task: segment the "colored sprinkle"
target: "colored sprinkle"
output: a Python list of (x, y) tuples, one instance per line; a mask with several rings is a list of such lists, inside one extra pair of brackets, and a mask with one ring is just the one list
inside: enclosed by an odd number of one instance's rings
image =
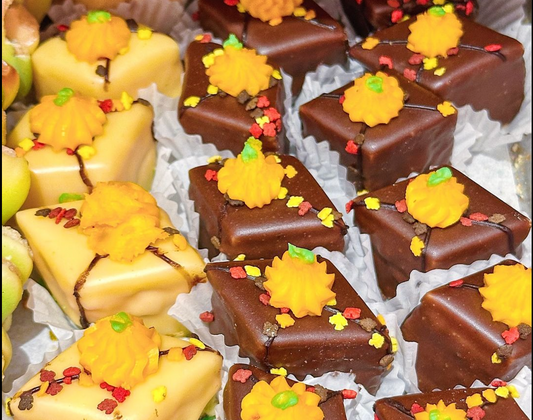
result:
[(431, 70), (437, 68), (438, 64), (438, 62), (437, 58), (424, 58), (423, 61), (423, 66), (424, 70)]
[(510, 393), (509, 389), (506, 387), (499, 387), (495, 390), (495, 394), (500, 397), (504, 398), (508, 398)]
[(357, 396), (357, 392), (354, 390), (347, 389), (343, 389), (341, 392), (343, 399), (355, 399)]
[(395, 202), (395, 206), (397, 210), (400, 213), (405, 213), (403, 212), (407, 211), (407, 207), (406, 200), (404, 199), (400, 200)]
[(346, 145), (345, 150), (346, 152), (350, 154), (357, 155), (359, 150), (359, 146), (352, 140), (349, 140)]
[(520, 396), (519, 392), (517, 390), (514, 385), (510, 384), (506, 386), (509, 391), (511, 396), (514, 398), (519, 398)]
[(437, 6), (435, 6), (428, 9), (428, 13), (432, 15), (438, 17), (443, 16), (447, 13), (446, 12), (443, 7)]
[(443, 167), (432, 173), (428, 179), (427, 184), (429, 186), (435, 186), (440, 184), (448, 180), (452, 177), (452, 171), (447, 167)]
[(68, 102), (70, 98), (74, 95), (74, 91), (72, 89), (68, 88), (63, 88), (58, 92), (57, 97), (53, 100), (54, 104), (58, 106), (62, 106)]
[(109, 22), (111, 19), (111, 14), (106, 11), (97, 10), (93, 11), (89, 11), (87, 14), (87, 22), (90, 23), (102, 23)]
[(287, 376), (288, 373), (286, 369), (282, 367), (278, 368), (274, 368), (270, 369), (270, 373), (275, 375), (284, 376), (284, 377)]
[(130, 110), (134, 100), (127, 92), (122, 92), (120, 101), (124, 107), (125, 110)]
[(244, 261), (246, 257), (245, 254), (240, 254), (236, 257), (235, 257), (233, 261)]
[(469, 409), (470, 408), (479, 406), (483, 404), (483, 400), (481, 394), (477, 393), (472, 395), (471, 395), (466, 398), (466, 403)]
[(186, 359), (186, 360), (190, 360), (196, 355), (197, 351), (197, 347), (191, 344), (183, 349), (183, 353)]
[(281, 80), (282, 78), (282, 76), (279, 70), (275, 69), (274, 71), (273, 69), (272, 77), (277, 80)]
[(68, 377), (75, 376), (73, 375), (78, 375), (81, 373), (81, 369), (77, 367), (69, 367), (63, 371), (63, 376)]
[(26, 153), (34, 147), (34, 143), (32, 139), (28, 138), (24, 138), (21, 142), (18, 143), (18, 146), (24, 150)]
[(456, 113), (456, 110), (454, 106), (449, 101), (445, 101), (437, 105), (437, 110), (445, 117), (452, 115)]
[(234, 267), (230, 267), (230, 269), (229, 269), (231, 277), (235, 279), (243, 279), (247, 278), (247, 275), (245, 271), (242, 267), (238, 266)]
[(483, 397), (484, 397), (488, 402), (493, 403), (497, 401), (497, 396), (495, 393), (493, 389), (487, 389), (482, 392)]
[(110, 321), (112, 329), (117, 333), (121, 333), (126, 330), (128, 326), (132, 325), (133, 323), (129, 316), (124, 312), (120, 312), (114, 316)]
[(291, 179), (295, 176), (296, 176), (298, 172), (297, 171), (292, 165), (287, 165), (289, 166), (285, 167), (285, 174), (287, 177), (287, 178)]
[(296, 17), (303, 17), (305, 16), (307, 12), (305, 8), (303, 7), (296, 7), (293, 12), (293, 15)]
[(91, 159), (96, 154), (96, 150), (93, 146), (83, 145), (77, 149), (77, 154), (84, 159), (87, 160)]
[(367, 79), (365, 83), (366, 87), (373, 91), (374, 92), (378, 93), (382, 93), (383, 91), (383, 78), (376, 76), (372, 76)]
[(205, 174), (204, 176), (207, 181), (218, 181), (218, 175), (217, 171), (209, 169), (207, 169)]
[(312, 206), (309, 202), (305, 201), (299, 205), (298, 215), (303, 216), (307, 213), (308, 213)]
[(237, 382), (245, 383), (252, 375), (252, 371), (247, 369), (238, 369), (232, 376), (232, 380), (233, 380)]
[(222, 156), (218, 155), (216, 155), (209, 157), (207, 160), (208, 163), (217, 163), (221, 161), (222, 160)]
[(422, 255), (422, 251), (425, 247), (424, 242), (417, 236), (416, 236), (412, 238), (410, 246), (410, 249), (414, 256), (418, 257)]
[(195, 338), (190, 338), (189, 341), (191, 344), (200, 349), (204, 349), (206, 348), (205, 344), (201, 341)]
[[(391, 57), (382, 55), (382, 56), (379, 57), (379, 63), (381, 66), (385, 66), (392, 70), (393, 66), (393, 62)], [(380, 86), (380, 90), (376, 90), (372, 89), (370, 90), (374, 90), (376, 93), (380, 93), (382, 92), (382, 88)], [(373, 76), (376, 77), (378, 76)]]
[(364, 199), (364, 202), (367, 209), (372, 210), (379, 210), (381, 206), (379, 198), (373, 197), (368, 197)]
[(464, 281), (461, 279), (457, 280), (456, 280), (449, 283), (449, 287), (456, 288), (461, 287), (463, 285)]
[(245, 264), (244, 269), (247, 275), (253, 277), (257, 277), (261, 276), (261, 271), (258, 267), (249, 265), (246, 265)]
[(343, 316), (347, 319), (356, 319), (360, 318), (361, 313), (361, 309), (353, 307), (347, 307), (343, 312)]
[(391, 21), (392, 23), (396, 23), (400, 21), (403, 17), (403, 12), (400, 10), (393, 10), (391, 14)]
[(201, 98), (197, 96), (190, 96), (184, 100), (184, 106), (193, 108), (197, 106), (200, 101)]
[(295, 391), (290, 390), (286, 390), (288, 391), (283, 391), (278, 393), (272, 398), (271, 403), (274, 407), (284, 410), (293, 406), (297, 405), (299, 400), (298, 396)]
[(153, 31), (149, 28), (143, 25), (140, 25), (137, 31), (137, 37), (141, 40), (147, 40), (151, 38), (152, 36)]
[(236, 49), (241, 49), (243, 48), (243, 44), (239, 41), (235, 34), (229, 34), (229, 36), (225, 42), (224, 40), (223, 47), (225, 48), (229, 46), (230, 46)]
[(469, 219), (476, 221), (484, 221), (488, 220), (489, 217), (486, 215), (482, 213), (478, 212), (474, 213), (472, 213), (469, 217)]
[(485, 45), (484, 49), (489, 52), (496, 52), (501, 50), (502, 46), (498, 44), (490, 44), (486, 46)]
[(468, 408), (467, 413), (467, 418), (469, 419), (476, 420), (480, 420), (485, 417), (485, 412), (481, 407), (477, 406), (476, 407)]
[(269, 304), (270, 299), (270, 295), (266, 294), (267, 293), (263, 293), (259, 295), (259, 301), (265, 306)]
[[(491, 362), (494, 364), (498, 364), (502, 363), (502, 360), (500, 359), (496, 353), (493, 353), (491, 357)], [(499, 387), (498, 389), (500, 389)]]
[(446, 68), (444, 67), (440, 67), (435, 70), (433, 74), (437, 76), (439, 76), (439, 77), (444, 75), (446, 71)]
[(183, 349), (178, 347), (172, 347), (169, 351), (167, 358), (170, 362), (176, 362), (181, 361), (184, 357)]
[(159, 403), (166, 399), (167, 394), (167, 390), (166, 386), (160, 386), (152, 390), (152, 398), (154, 402)]
[(344, 329), (348, 324), (348, 320), (344, 317), (342, 313), (337, 313), (329, 317), (329, 323), (333, 325), (335, 330), (340, 331)]
[(284, 314), (279, 314), (275, 316), (277, 322), (281, 328), (286, 328), (291, 326), (295, 324), (295, 320), (287, 313), (282, 313)]
[(205, 311), (199, 315), (200, 320), (203, 322), (209, 323), (214, 321), (214, 315), (213, 313), (209, 311)]
[(372, 346), (378, 349), (382, 347), (385, 341), (385, 337), (378, 333), (373, 333), (371, 338), (368, 343)]
[(460, 220), (460, 222), (463, 226), (468, 227), (472, 226), (472, 220), (468, 218), (464, 217), (461, 217)]
[(282, 200), (286, 198), (288, 194), (288, 189), (285, 187), (281, 187), (278, 195), (277, 198)]
[(218, 87), (215, 86), (210, 84), (207, 89), (207, 93), (210, 95), (216, 95), (219, 91)]
[(291, 197), (290, 197), (286, 204), (287, 207), (292, 208), (297, 208), (304, 200), (304, 198), (300, 196), (293, 196)]
[(398, 351), (398, 340), (394, 337), (390, 337), (391, 341), (391, 350), (394, 354), (395, 353)]
[(326, 303), (326, 305), (331, 306), (335, 306), (337, 303), (336, 299), (334, 296), (331, 300)]
[(383, 325), (386, 325), (386, 322), (384, 316), (382, 314), (378, 314), (376, 318), (377, 318), (378, 322), (379, 322)]
[(113, 399), (104, 399), (97, 407), (100, 411), (104, 411), (107, 414), (111, 414), (118, 405), (117, 401)]
[(375, 48), (379, 43), (380, 42), (379, 39), (371, 37), (369, 37), (365, 39), (365, 40), (361, 45), (362, 48), (366, 50), (371, 50)]
[(403, 72), (404, 77), (411, 81), (415, 81), (417, 77), (417, 74), (415, 70), (407, 68), (405, 68)]
[(413, 416), (418, 413), (424, 412), (425, 411), (423, 407), (416, 403), (415, 403), (413, 404), (412, 405), (410, 411)]
[(316, 258), (315, 255), (312, 251), (302, 248), (295, 246), (294, 245), (289, 243), (288, 245), (288, 249), (289, 255), (293, 258), (299, 259), (301, 261), (305, 263), (310, 264), (314, 263)]
[(501, 334), (507, 344), (512, 344), (517, 341), (520, 335), (519, 331), (518, 331), (517, 327), (513, 327), (508, 330), (505, 331)]

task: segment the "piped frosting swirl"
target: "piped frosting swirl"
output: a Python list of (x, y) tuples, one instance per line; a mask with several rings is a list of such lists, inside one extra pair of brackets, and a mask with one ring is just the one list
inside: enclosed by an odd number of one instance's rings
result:
[(294, 10), (303, 3), (303, 0), (241, 0), (240, 4), (245, 11), (255, 18), (259, 19), (264, 22), (266, 22), (281, 18), (293, 14)]

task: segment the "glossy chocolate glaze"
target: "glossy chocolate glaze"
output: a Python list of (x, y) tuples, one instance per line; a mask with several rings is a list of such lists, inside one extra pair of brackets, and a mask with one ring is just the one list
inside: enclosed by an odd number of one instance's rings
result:
[[(392, 18), (393, 11), (401, 11), (404, 17), (407, 15), (412, 16), (421, 13), (434, 5), (433, 1), (429, 1), (423, 5), (419, 2), (415, 0), (397, 0), (397, 7), (394, 0), (355, 0), (341, 0), (342, 5), (349, 20), (358, 35), (365, 37), (370, 33), (393, 25)], [(463, 16), (467, 16), (466, 3), (472, 3), (472, 12), (468, 14), (468, 18), (474, 19), (477, 13), (478, 7), (476, 0), (453, 0), (446, 3), (453, 3), (456, 7), (456, 11)], [(393, 3), (395, 7), (391, 6)]]
[[(252, 389), (255, 384), (262, 380), (270, 383), (276, 376), (250, 365), (242, 364), (236, 364), (230, 368), (228, 376), (228, 381), (224, 389), (223, 404), (227, 420), (241, 420), (241, 403), (243, 399)], [(319, 403), (319, 406), (322, 410), (324, 414), (324, 420), (346, 420), (346, 416), (342, 397), (339, 392), (328, 391), (328, 397), (326, 401)], [(233, 374), (240, 369), (251, 370), (252, 376), (243, 383), (232, 379)], [(291, 386), (297, 382), (287, 379), (287, 383)]]
[[(433, 70), (421, 71), (418, 83), (438, 95), (451, 101), (457, 106), (471, 105), (475, 110), (487, 109), (491, 119), (498, 120), (505, 124), (510, 122), (518, 112), (524, 97), (525, 64), (522, 56), (524, 51), (522, 45), (515, 40), (465, 18), (461, 18), (464, 33), (461, 38), (458, 54), (438, 59), (438, 66), (447, 68), (443, 76), (435, 76)], [(408, 60), (414, 54), (403, 44), (390, 44), (385, 41), (406, 41), (410, 33), (409, 25), (414, 22), (414, 18), (375, 33), (373, 37), (385, 42), (370, 50), (363, 50), (360, 43), (350, 49), (350, 55), (372, 71), (380, 69), (379, 56), (386, 56), (392, 58), (393, 68), (402, 75), (405, 69), (418, 70), (419, 65), (409, 65)], [(488, 44), (498, 44), (502, 47), (499, 54), (486, 52), (482, 49)], [(461, 46), (472, 46), (482, 50), (471, 50)]]
[(361, 319), (370, 318), (377, 323), (376, 329), (380, 330), (386, 339), (384, 344), (379, 350), (368, 344), (372, 335), (355, 322), (349, 322), (348, 326), (341, 331), (336, 331), (329, 321), (332, 312), (323, 309), (321, 316), (308, 316), (301, 318), (295, 318), (295, 325), (285, 329), (279, 328), (277, 336), (272, 339), (263, 334), (263, 326), (265, 322), (277, 323), (275, 317), (280, 313), (279, 309), (262, 304), (258, 297), (265, 291), (258, 288), (251, 279), (233, 279), (229, 272), (229, 267), (252, 265), (260, 268), (263, 274), (267, 265), (271, 265), (272, 260), (252, 260), (254, 261), (213, 263), (206, 266), (207, 276), (214, 290), (212, 301), (214, 320), (209, 326), (211, 334), (223, 334), (227, 345), (239, 345), (241, 356), (250, 358), (254, 364), (264, 368), (282, 367), (301, 380), (308, 374), (319, 376), (329, 371), (355, 372), (356, 382), (362, 384), (370, 392), (375, 394), (387, 369), (380, 365), (380, 360), (390, 352), (390, 340), (386, 331), (363, 301), (330, 261), (318, 257), (319, 261), (327, 261), (327, 272), (336, 274), (332, 289), (336, 294), (337, 303), (333, 306), (342, 311), (348, 307), (361, 308)]
[[(471, 395), (480, 393), (489, 388), (473, 388), (471, 389), (460, 389), (419, 394), (413, 394), (381, 399), (376, 401), (374, 408), (378, 420), (411, 420), (415, 418), (409, 412), (413, 404), (417, 404), (425, 408), (427, 404), (436, 404), (441, 400), (447, 405), (456, 403), (456, 408), (467, 411), (468, 407), (466, 403), (466, 398)], [(484, 420), (525, 420), (528, 418), (523, 412), (512, 397), (507, 398), (498, 398), (495, 403), (484, 404), (482, 407), (485, 412)]]
[[(209, 79), (205, 72), (205, 67), (202, 62), (202, 57), (216, 49), (221, 48), (221, 44), (209, 43), (203, 43), (195, 41), (190, 44), (185, 55), (185, 72), (183, 86), (178, 108), (178, 120), (187, 134), (201, 134), (203, 142), (215, 144), (219, 150), (231, 150), (236, 156), (242, 149), (242, 145), (251, 135), (249, 130), (255, 120), (245, 108), (245, 104), (241, 104), (236, 98), (230, 95), (223, 96), (219, 95), (208, 96), (207, 91), (209, 84)], [(275, 86), (260, 92), (258, 96), (266, 96), (270, 102), (270, 107), (276, 108), (280, 114), (283, 114), (283, 100), (285, 96), (282, 82), (278, 82)], [(283, 152), (285, 148), (285, 136), (283, 128), (275, 137), (261, 136), (264, 152)], [(194, 108), (184, 106), (184, 101), (191, 96), (197, 96), (204, 99)]]
[[(462, 287), (443, 286), (426, 293), (419, 304), (405, 321), (401, 328), (405, 340), (418, 342), (416, 367), (419, 389), (426, 392), (437, 388), (442, 389), (452, 388), (457, 385), (469, 386), (477, 379), (487, 384), (496, 378), (507, 381), (513, 378), (525, 366), (531, 367), (531, 355), (532, 347), (531, 336), (518, 340), (512, 344), (513, 353), (499, 364), (491, 363), (491, 356), (501, 346), (507, 344), (500, 334), (510, 328), (502, 322), (493, 321), (491, 313), (481, 306), (483, 299), (478, 290), (484, 283), (483, 278), (485, 273), (493, 273), (494, 266), (485, 270), (466, 277)], [(513, 261), (507, 260), (500, 264), (509, 265), (517, 264)]]
[(500, 224), (510, 233), (488, 223), (477, 224), (467, 227), (458, 222), (446, 228), (431, 228), (430, 240), (423, 256), (415, 257), (410, 249), (411, 240), (415, 235), (412, 225), (403, 220), (403, 215), (395, 210), (394, 203), (405, 198), (405, 193), (408, 181), (403, 181), (368, 194), (380, 199), (381, 203), (387, 203), (393, 206), (383, 206), (378, 210), (368, 210), (362, 202), (368, 195), (357, 197), (353, 202), (362, 204), (353, 206), (355, 221), (363, 233), (370, 234), (376, 274), (380, 288), (386, 297), (394, 297), (397, 285), (409, 279), (411, 271), (416, 270), (426, 272), (435, 269), (447, 269), (456, 264), (470, 264), (478, 260), (488, 259), (492, 254), (503, 255), (515, 252), (527, 236), (531, 227), (531, 221), (495, 196), (455, 169), (450, 168), (459, 182), (465, 186), (464, 193), (471, 199), (466, 215), (478, 212), (488, 215), (501, 214), (507, 219)]
[[(408, 97), (406, 105), (400, 112), (398, 117), (394, 118), (387, 124), (380, 124), (371, 128), (361, 123), (355, 123), (350, 120), (348, 114), (344, 112), (337, 98), (354, 83), (348, 84), (329, 94), (323, 95), (301, 106), (300, 111), (304, 136), (312, 135), (319, 141), (328, 140), (331, 148), (339, 153), (341, 163), (348, 168), (348, 180), (354, 183), (358, 191), (364, 189), (371, 191), (391, 184), (401, 177), (407, 176), (413, 172), (423, 172), (429, 169), (430, 165), (440, 165), (447, 164), (451, 156), (453, 145), (453, 136), (457, 119), (457, 114), (444, 118), (436, 108), (443, 100), (405, 78), (398, 78), (401, 86)], [(354, 139), (365, 127), (365, 139), (357, 155), (351, 154), (345, 150), (347, 142)], [(434, 110), (409, 108), (410, 105), (429, 107)]]
[(293, 77), (292, 91), (295, 95), (300, 92), (306, 72), (314, 70), (321, 64), (345, 64), (347, 56), (347, 38), (341, 25), (331, 17), (312, 0), (304, 0), (302, 7), (316, 12), (316, 18), (310, 21), (292, 16), (284, 17), (282, 23), (276, 26), (272, 26), (245, 13), (240, 13), (235, 6), (229, 6), (218, 0), (199, 0), (199, 7), (200, 23), (204, 29), (212, 32), (216, 36), (225, 40), (231, 32), (243, 40), (243, 44), (247, 47), (256, 49), (259, 53), (267, 56)]
[[(245, 206), (231, 206), (219, 191), (215, 181), (206, 181), (205, 174), (207, 169), (218, 171), (221, 167), (218, 163), (191, 169), (189, 173), (190, 180), (189, 195), (194, 202), (196, 211), (200, 214), (200, 248), (209, 248), (211, 258), (219, 252), (211, 244), (211, 239), (214, 235), (220, 239), (219, 251), (225, 253), (231, 260), (240, 254), (245, 254), (248, 259), (271, 258), (286, 251), (288, 242), (310, 250), (320, 245), (332, 251), (344, 251), (344, 236), (347, 228), (341, 218), (332, 228), (325, 227), (317, 217), (316, 211), (310, 211), (301, 217), (298, 213), (298, 208), (290, 208), (286, 206), (287, 199), (277, 199), (261, 208), (250, 209)], [(298, 172), (294, 178), (284, 177), (282, 184), (291, 196), (301, 196), (318, 210), (326, 207), (335, 208), (331, 201), (302, 163), (292, 156), (280, 155), (282, 166), (292, 165)]]

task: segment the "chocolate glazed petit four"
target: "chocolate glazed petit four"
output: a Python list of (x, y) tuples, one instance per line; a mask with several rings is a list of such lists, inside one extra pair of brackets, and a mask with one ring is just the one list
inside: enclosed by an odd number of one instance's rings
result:
[(376, 71), (383, 67), (389, 68), (459, 106), (470, 105), (476, 112), (486, 108), (491, 119), (499, 121), (505, 124), (510, 122), (518, 112), (524, 97), (525, 67), (523, 56), (524, 50), (520, 42), (455, 14), (450, 4), (443, 7), (435, 6), (414, 18), (377, 32), (351, 48), (350, 55), (372, 71)]
[(227, 420), (251, 420), (259, 418), (259, 414), (280, 420), (346, 420), (346, 415), (343, 403), (343, 398), (353, 398), (357, 395), (354, 390), (332, 391), (319, 386), (307, 386), (281, 376), (270, 374), (254, 366), (243, 364), (236, 364), (231, 367), (228, 375), (229, 379), (224, 390), (223, 404)]
[(398, 284), (408, 280), (412, 271), (426, 272), (435, 269), (447, 269), (457, 264), (470, 264), (478, 260), (488, 259), (492, 254), (503, 255), (510, 253), (516, 255), (520, 253), (520, 245), (527, 236), (531, 228), (530, 220), (453, 168), (444, 167), (356, 198), (347, 204), (347, 209), (353, 209), (355, 222), (362, 232), (370, 235), (377, 280), (383, 294), (387, 297), (394, 297)]
[(300, 92), (306, 72), (315, 70), (320, 64), (332, 65), (345, 63), (347, 58), (347, 39), (342, 26), (312, 0), (291, 0), (280, 2), (272, 2), (266, 7), (264, 0), (225, 1), (219, 0), (199, 0), (199, 10), (200, 22), (204, 30), (212, 32), (216, 37), (224, 39), (232, 33), (242, 40), (245, 47), (254, 49), (278, 64), (284, 71), (293, 77), (292, 90), (294, 95)]
[(268, 61), (266, 56), (259, 55), (253, 50), (244, 47), (233, 34), (221, 45), (209, 42), (210, 37), (205, 35), (189, 45), (185, 58), (185, 74), (182, 94), (178, 108), (178, 120), (187, 134), (199, 134), (204, 142), (215, 144), (219, 150), (229, 149), (236, 155), (242, 150), (242, 145), (251, 135), (261, 140), (264, 152), (285, 152), (285, 137), (281, 117), (283, 110), (284, 89), (279, 69)]
[(487, 384), (496, 378), (508, 381), (515, 377), (524, 366), (531, 366), (532, 355), (531, 324), (531, 301), (532, 285), (531, 270), (513, 261), (507, 260), (502, 263), (428, 292), (403, 324), (401, 328), (405, 340), (418, 342), (416, 365), (419, 389), (425, 392), (438, 388), (443, 389), (452, 388), (457, 385), (470, 386), (477, 379)]
[(341, 163), (348, 168), (348, 180), (353, 182), (358, 192), (365, 189), (370, 191), (390, 185), (400, 178), (414, 172), (420, 173), (429, 169), (430, 165), (441, 165), (449, 163), (453, 146), (453, 136), (457, 119), (456, 109), (448, 102), (444, 101), (425, 89), (401, 77), (397, 78), (381, 71), (375, 74), (367, 73), (351, 83), (330, 93), (321, 96), (301, 106), (299, 111), (303, 126), (303, 136), (313, 135), (317, 141), (328, 140), (332, 149), (339, 153)]
[(224, 334), (226, 345), (239, 345), (241, 356), (250, 358), (253, 364), (274, 371), (291, 373), (301, 380), (308, 374), (316, 377), (328, 372), (337, 371), (355, 373), (357, 383), (362, 384), (370, 393), (375, 393), (379, 387), (383, 377), (393, 363), (392, 344), (386, 326), (382, 325), (347, 281), (331, 262), (306, 250), (289, 244), (289, 250), (284, 253), (281, 259), (233, 261), (207, 264), (206, 269), (208, 279), (214, 290), (212, 297), (213, 319), (209, 324), (211, 334)]

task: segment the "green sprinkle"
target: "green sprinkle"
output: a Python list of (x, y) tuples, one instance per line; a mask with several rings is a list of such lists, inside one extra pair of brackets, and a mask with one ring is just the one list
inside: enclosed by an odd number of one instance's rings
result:
[(440, 411), (436, 409), (429, 412), (429, 420), (449, 420), (450, 418), (449, 416), (443, 417), (440, 412)]
[(439, 6), (434, 6), (428, 9), (428, 13), (432, 15), (437, 17), (444, 16), (446, 13), (445, 9), (443, 7)]
[(89, 11), (87, 15), (87, 19), (88, 23), (102, 23), (107, 22), (111, 20), (111, 14), (106, 11), (97, 10), (93, 11)]
[(297, 405), (299, 400), (298, 396), (295, 392), (291, 390), (286, 390), (288, 391), (279, 392), (272, 398), (271, 403), (274, 407), (284, 410), (290, 407)]
[(382, 93), (383, 91), (383, 78), (376, 76), (370, 76), (366, 81), (366, 86), (371, 90), (377, 93)]
[(262, 149), (262, 141), (253, 137), (254, 136), (250, 136), (247, 140), (247, 141), (245, 142), (258, 151), (261, 151)]
[(133, 323), (130, 317), (124, 312), (120, 312), (115, 315), (110, 321), (111, 326), (114, 331), (118, 333), (125, 331), (127, 327), (133, 324)]
[(315, 255), (312, 251), (302, 248), (297, 247), (289, 243), (288, 246), (288, 250), (289, 254), (292, 258), (296, 258), (307, 264), (311, 264), (315, 262)]
[(199, 419), (202, 420), (215, 420), (216, 418), (216, 416), (212, 415), (213, 416), (207, 415), (204, 416)]
[(83, 195), (74, 193), (63, 193), (59, 196), (59, 200), (58, 200), (60, 204), (74, 201), (83, 200)]
[(243, 162), (247, 163), (252, 161), (258, 158), (258, 152), (250, 143), (246, 142), (244, 146), (243, 150), (241, 153), (241, 157), (243, 161)]
[(432, 174), (430, 176), (427, 182), (428, 187), (429, 186), (435, 186), (440, 184), (448, 180), (452, 177), (452, 173), (450, 169), (448, 167), (444, 167), (439, 169)]
[(227, 40), (225, 42), (224, 40), (223, 47), (225, 47), (230, 46), (236, 49), (242, 49), (243, 47), (243, 45), (234, 34), (230, 34)]
[(63, 88), (58, 92), (57, 96), (54, 100), (53, 102), (58, 106), (62, 106), (68, 102), (70, 98), (74, 95), (74, 91), (72, 89), (68, 88)]

